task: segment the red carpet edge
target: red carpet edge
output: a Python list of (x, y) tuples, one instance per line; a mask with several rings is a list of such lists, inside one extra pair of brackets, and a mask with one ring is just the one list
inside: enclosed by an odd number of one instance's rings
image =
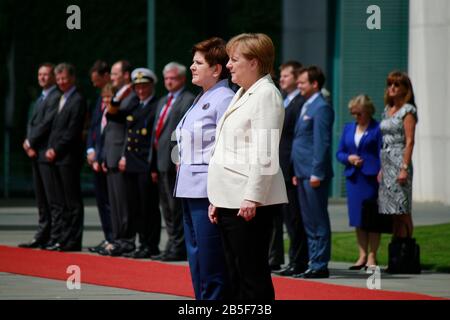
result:
[[(4, 246), (0, 246), (0, 272), (10, 273), (66, 281), (71, 274), (67, 274), (67, 268), (72, 265), (78, 266), (81, 271), (81, 283), (97, 285), (141, 291), (189, 297), (194, 297), (188, 266), (183, 266), (146, 260), (147, 261), (98, 256), (79, 253), (66, 253), (27, 249)], [(347, 286), (320, 283), (315, 281), (299, 280), (274, 276), (273, 280), (277, 300), (443, 300), (439, 298), (420, 294), (379, 290), (372, 290)]]

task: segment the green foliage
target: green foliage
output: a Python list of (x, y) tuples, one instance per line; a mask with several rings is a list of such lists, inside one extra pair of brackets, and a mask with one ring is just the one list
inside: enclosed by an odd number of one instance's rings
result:
[[(424, 269), (432, 270), (442, 272), (450, 272), (450, 224), (442, 224), (431, 226), (420, 226), (415, 228), (414, 235), (421, 249), (421, 263)], [(358, 252), (355, 233), (349, 232), (343, 233), (334, 233), (332, 236), (332, 260), (336, 261), (355, 262), (358, 257)], [(388, 245), (391, 239), (391, 235), (383, 234), (378, 255), (378, 262), (382, 265), (387, 265), (388, 259)]]
[[(450, 224), (439, 224), (441, 225), (423, 226), (415, 227), (413, 237), (415, 238), (420, 247), (421, 255), (421, 264), (423, 269), (433, 271), (450, 273)], [(358, 257), (358, 251), (356, 239), (356, 234), (353, 232), (336, 232), (332, 234), (332, 246), (331, 250), (332, 254), (331, 260), (336, 261), (353, 263), (357, 261)], [(388, 246), (391, 239), (391, 235), (383, 233), (378, 253), (378, 263), (383, 266), (387, 266), (388, 260)], [(289, 245), (289, 240), (285, 240), (285, 252), (287, 252)]]

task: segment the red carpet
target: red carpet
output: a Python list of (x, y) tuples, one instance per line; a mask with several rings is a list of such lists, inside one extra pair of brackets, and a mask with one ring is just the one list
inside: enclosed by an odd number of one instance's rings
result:
[[(189, 267), (150, 261), (138, 261), (129, 259), (106, 257), (77, 253), (64, 253), (25, 249), (4, 246), (0, 246), (0, 272), (4, 272), (37, 277), (61, 280), (66, 281), (69, 276), (66, 272), (68, 265), (78, 265), (81, 270), (81, 283), (107, 286), (147, 292), (151, 292), (190, 297), (194, 296), (190, 280)], [(319, 283), (314, 281), (299, 280), (277, 277), (273, 278), (277, 300), (428, 300), (436, 298), (420, 294), (363, 289), (345, 286)]]

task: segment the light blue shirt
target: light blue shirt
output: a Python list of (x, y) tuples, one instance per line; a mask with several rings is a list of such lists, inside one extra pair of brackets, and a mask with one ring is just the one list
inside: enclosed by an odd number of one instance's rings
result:
[(52, 92), (55, 88), (56, 90), (56, 85), (51, 86), (50, 88), (43, 90), (41, 96), (42, 96), (42, 100), (45, 100), (51, 91)]
[(295, 90), (288, 94), (284, 100), (284, 107), (287, 108), (293, 99), (299, 94), (300, 94), (300, 90), (298, 89)]
[(308, 108), (308, 106), (314, 102), (316, 98), (320, 95), (320, 92), (317, 92), (311, 96), (304, 104), (302, 108), (301, 115), (299, 116), (303, 116), (306, 112)]

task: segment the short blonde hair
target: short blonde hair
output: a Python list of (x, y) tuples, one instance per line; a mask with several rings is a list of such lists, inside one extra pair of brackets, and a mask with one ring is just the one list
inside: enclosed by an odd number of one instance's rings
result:
[(351, 99), (348, 106), (349, 110), (353, 109), (354, 107), (361, 106), (363, 110), (372, 116), (375, 114), (375, 107), (372, 101), (369, 96), (364, 94), (361, 94)]
[(275, 51), (273, 43), (269, 36), (265, 34), (259, 33), (243, 33), (232, 38), (227, 44), (226, 49), (229, 56), (231, 56), (231, 53), (238, 47), (245, 58), (249, 60), (254, 59), (258, 60), (259, 69), (260, 73), (264, 75), (272, 73), (275, 57)]

